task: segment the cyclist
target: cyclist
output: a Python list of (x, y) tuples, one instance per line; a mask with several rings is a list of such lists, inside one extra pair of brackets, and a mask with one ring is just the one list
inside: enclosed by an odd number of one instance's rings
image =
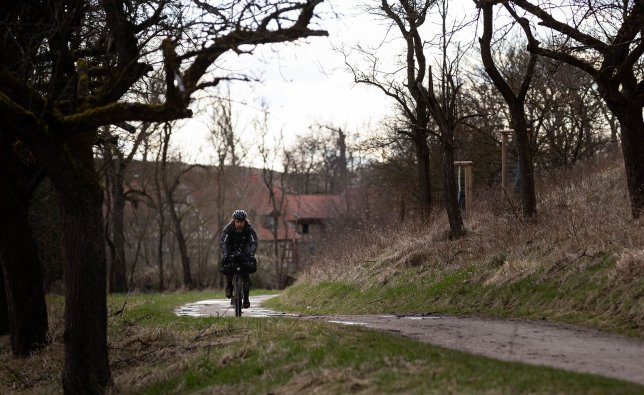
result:
[[(258, 242), (256, 232), (248, 221), (246, 211), (237, 209), (233, 212), (232, 219), (225, 227), (222, 232), (221, 239), (221, 250), (223, 255), (221, 272), (226, 274), (227, 281), (226, 292), (226, 297), (231, 299), (232, 295), (233, 284), (232, 286), (233, 275), (228, 273), (225, 269), (227, 265), (232, 265), (233, 254), (238, 251), (241, 252), (244, 260), (244, 266), (251, 268), (256, 268), (256, 261), (254, 257), (257, 247)], [(248, 270), (243, 272), (244, 286), (243, 292), (244, 294), (243, 308), (250, 308), (249, 297), (250, 279)]]

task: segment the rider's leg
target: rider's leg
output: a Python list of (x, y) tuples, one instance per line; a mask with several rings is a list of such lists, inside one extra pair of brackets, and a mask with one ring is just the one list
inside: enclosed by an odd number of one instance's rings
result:
[(231, 298), (232, 296), (233, 285), (232, 283), (233, 279), (233, 275), (226, 275), (227, 284), (226, 287), (226, 296), (227, 298)]
[(250, 307), (249, 296), (249, 292), (251, 284), (250, 279), (250, 277), (248, 273), (244, 273), (243, 275), (244, 283), (244, 287), (243, 291), (244, 295), (244, 308), (246, 308)]

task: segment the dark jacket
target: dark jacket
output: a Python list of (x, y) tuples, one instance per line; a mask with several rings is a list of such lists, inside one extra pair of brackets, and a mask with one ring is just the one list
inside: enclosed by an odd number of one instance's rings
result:
[(240, 233), (235, 232), (235, 228), (233, 223), (229, 223), (223, 230), (220, 242), (221, 244), (221, 250), (224, 257), (235, 253), (239, 248), (242, 253), (245, 253), (253, 257), (257, 249), (257, 235), (251, 224), (247, 222)]

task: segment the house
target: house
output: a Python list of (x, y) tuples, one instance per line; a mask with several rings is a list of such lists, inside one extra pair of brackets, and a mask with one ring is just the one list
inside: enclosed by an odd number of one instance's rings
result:
[(309, 257), (315, 252), (315, 247), (324, 236), (331, 225), (342, 217), (346, 211), (342, 196), (329, 194), (299, 194), (283, 193), (279, 187), (273, 187), (273, 200), (268, 188), (258, 174), (251, 174), (248, 179), (249, 184), (256, 185), (252, 189), (255, 193), (246, 200), (246, 205), (242, 205), (247, 211), (260, 240), (263, 253), (274, 256), (277, 252), (280, 259), (297, 267), (307, 262)]
[[(210, 263), (219, 261), (219, 239), (222, 229), (230, 220), (230, 216), (235, 209), (246, 209), (260, 240), (260, 249), (258, 253), (266, 261), (276, 262), (280, 267), (275, 278), (282, 278), (284, 273), (293, 273), (311, 261), (311, 257), (329, 240), (329, 232), (349, 221), (363, 220), (370, 221), (375, 220), (369, 209), (378, 207), (374, 202), (386, 194), (373, 193), (369, 188), (353, 186), (346, 189), (343, 194), (300, 194), (284, 193), (277, 185), (270, 190), (263, 179), (261, 170), (243, 167), (232, 167), (220, 168), (197, 166), (189, 168), (184, 164), (168, 162), (169, 178), (172, 183), (181, 174), (174, 196), (181, 224), (187, 240), (187, 246), (197, 273), (208, 273)], [(155, 267), (159, 231), (158, 226), (165, 226), (163, 232), (172, 231), (171, 221), (159, 222), (157, 209), (153, 167), (149, 164), (135, 161), (131, 165), (125, 191), (142, 191), (136, 196), (145, 196), (150, 205), (138, 205), (138, 209), (127, 211), (132, 240), (140, 240), (142, 258), (148, 267)], [(164, 237), (164, 259), (173, 261), (177, 260), (173, 237)], [(170, 277), (180, 275), (173, 264), (168, 271)], [(137, 256), (139, 249), (134, 249), (129, 255)]]

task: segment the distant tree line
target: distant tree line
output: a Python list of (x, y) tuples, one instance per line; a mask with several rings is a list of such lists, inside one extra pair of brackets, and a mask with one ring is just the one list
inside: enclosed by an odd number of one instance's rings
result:
[[(392, 119), (389, 133), (372, 141), (388, 160), (377, 167), (376, 175), (384, 181), (388, 170), (392, 176), (404, 171), (416, 176), (416, 186), (398, 187), (411, 193), (400, 204), (426, 213), (440, 199), (449, 219), (451, 237), (459, 237), (466, 231), (457, 206), (454, 159), (475, 161), (475, 179), (491, 185), (499, 176), (499, 148), (502, 129), (513, 129), (513, 151), (516, 155), (520, 204), (525, 217), (536, 219), (537, 201), (533, 171), (571, 165), (579, 160), (597, 155), (609, 144), (620, 142), (624, 156), (633, 218), (639, 218), (643, 208), (644, 176), (641, 159), (644, 154), (644, 135), (641, 131), (642, 105), (642, 1), (626, 1), (617, 3), (587, 2), (474, 1), (468, 16), (453, 11), (446, 0), (379, 0), (368, 3), (368, 10), (374, 17), (391, 25), (386, 42), (399, 43), (400, 56), (396, 62), (379, 55), (382, 46), (372, 49), (362, 44), (343, 50), (346, 65), (358, 83), (370, 85), (389, 97), (399, 110), (399, 116)], [(475, 27), (480, 36), (477, 43), (466, 37)], [(440, 33), (425, 28), (429, 23), (443, 29)], [(584, 16), (579, 20), (557, 20), (571, 15)], [(432, 181), (437, 178), (444, 181), (438, 185)], [(549, 14), (554, 9), (562, 11), (555, 15)]]

